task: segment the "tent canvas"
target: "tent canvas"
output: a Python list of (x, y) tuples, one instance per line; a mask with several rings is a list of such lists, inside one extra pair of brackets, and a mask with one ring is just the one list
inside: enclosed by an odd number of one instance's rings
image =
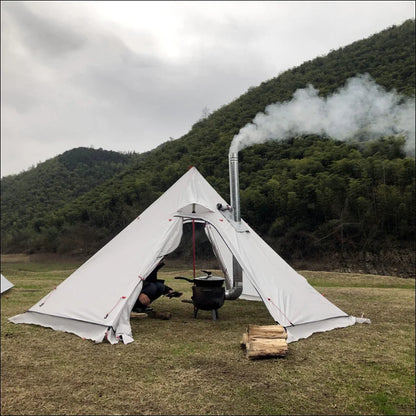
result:
[(14, 286), (14, 284), (13, 284), (1, 274), (1, 293), (3, 293), (5, 292)]
[(176, 249), (181, 241), (184, 223), (194, 220), (205, 224), (205, 230), (225, 273), (228, 284), (232, 284), (232, 256), (237, 260), (243, 271), (243, 292), (240, 298), (251, 299), (262, 299), (274, 321), (285, 327), (288, 333), (288, 343), (306, 337), (313, 333), (352, 325), (360, 320), (342, 311), (309, 285), (306, 279), (295, 271), (242, 220), (238, 227), (225, 212), (217, 209), (217, 203), (228, 204), (193, 166), (162, 195), (108, 243), (60, 284), (26, 312), (8, 319), (15, 323), (35, 324), (74, 334), (101, 343), (105, 338), (111, 343), (123, 342), (128, 343), (133, 341), (130, 323), (130, 313), (142, 287), (143, 282), (162, 258)]

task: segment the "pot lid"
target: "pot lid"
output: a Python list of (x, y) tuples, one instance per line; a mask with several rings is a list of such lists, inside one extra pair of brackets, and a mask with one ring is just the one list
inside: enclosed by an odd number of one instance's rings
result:
[(222, 281), (226, 280), (222, 277), (218, 276), (203, 276), (195, 278), (195, 280), (210, 281)]

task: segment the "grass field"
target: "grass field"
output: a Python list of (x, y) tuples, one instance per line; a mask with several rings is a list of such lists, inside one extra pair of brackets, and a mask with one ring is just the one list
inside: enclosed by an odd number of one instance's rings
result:
[(273, 324), (272, 319), (261, 302), (227, 301), (219, 311), (219, 321), (212, 321), (210, 312), (200, 311), (197, 319), (193, 319), (193, 306), (180, 301), (191, 297), (191, 285), (185, 281), (172, 279), (177, 275), (192, 277), (190, 270), (164, 268), (159, 274), (171, 286), (184, 292), (182, 298), (171, 299), (161, 298), (152, 305), (156, 311), (173, 313), (170, 320), (144, 318), (131, 320), (134, 342), (127, 345), (96, 344), (73, 335), (31, 325), (18, 325), (8, 322), (8, 318), (25, 311), (69, 275), (79, 264), (75, 262), (34, 262), (10, 258), (2, 260), (2, 273), (16, 286), (1, 296), (1, 415), (126, 415), (130, 414), (193, 415), (385, 415), (409, 415), (415, 412), (415, 280), (384, 276), (300, 271), (314, 287), (347, 313), (370, 318), (373, 324), (364, 324), (313, 335), (307, 339), (290, 344), (286, 358), (248, 360), (240, 347), (240, 339), (248, 324)]

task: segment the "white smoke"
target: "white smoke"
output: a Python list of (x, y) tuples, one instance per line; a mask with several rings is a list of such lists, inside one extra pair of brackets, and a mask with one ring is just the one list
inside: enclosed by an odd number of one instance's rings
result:
[(258, 113), (252, 121), (243, 127), (233, 139), (230, 148), (230, 154), (235, 153), (249, 146), (272, 140), (282, 140), (299, 135), (312, 134), (326, 136), (343, 141), (351, 139), (370, 140), (385, 136), (400, 135), (406, 138), (406, 153), (414, 155), (415, 151), (415, 99), (402, 96), (395, 91), (389, 92), (379, 85), (367, 73), (347, 80), (346, 85), (331, 95), (325, 98), (318, 96), (319, 91), (309, 84), (307, 88), (297, 90), (290, 102), (276, 103), (267, 106), (264, 113)]

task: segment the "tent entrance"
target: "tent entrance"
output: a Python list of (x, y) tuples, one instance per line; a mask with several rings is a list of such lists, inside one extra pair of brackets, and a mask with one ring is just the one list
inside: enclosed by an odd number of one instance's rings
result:
[(196, 274), (200, 269), (212, 269), (221, 270), (221, 266), (215, 254), (212, 244), (207, 235), (205, 230), (207, 222), (199, 218), (180, 217), (183, 223), (182, 230), (183, 230), (181, 240), (177, 248), (164, 257), (173, 263), (192, 265), (195, 263)]
[(223, 276), (225, 280), (226, 294), (226, 299), (230, 300), (239, 298), (249, 300), (261, 300), (259, 294), (249, 281), (242, 268), (226, 241), (219, 231), (212, 223), (205, 219), (197, 217), (174, 215), (181, 218), (183, 223), (183, 232), (181, 241), (178, 247), (171, 253), (169, 253), (169, 259), (183, 263), (193, 264), (193, 271), (195, 279), (195, 270), (210, 269), (220, 270), (219, 274)]

